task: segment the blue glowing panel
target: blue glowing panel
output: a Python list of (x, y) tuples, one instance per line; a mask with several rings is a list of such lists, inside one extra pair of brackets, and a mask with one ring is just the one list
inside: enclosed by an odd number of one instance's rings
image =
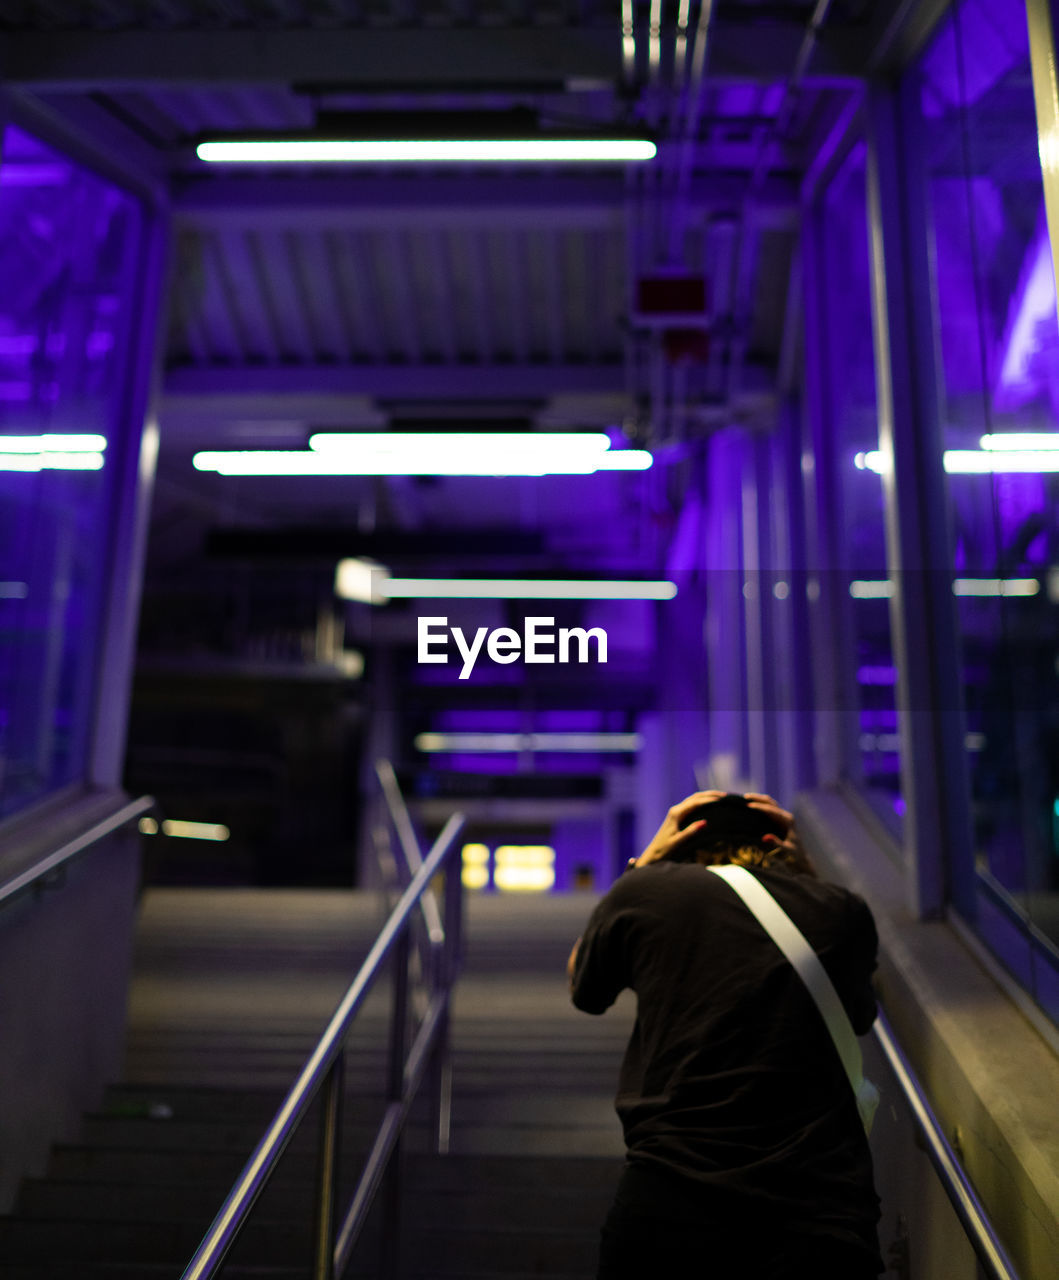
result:
[[(1045, 214), (1024, 5), (1017, 0), (963, 0), (942, 25), (919, 69), (929, 196), (929, 225), (941, 360), (939, 393), (946, 449), (978, 450), (985, 435), (993, 445), (1006, 436), (1054, 434), (1059, 413), (1059, 329), (1054, 272)], [(1059, 873), (1051, 832), (1051, 810), (1057, 782), (1059, 703), (1054, 672), (1059, 643), (1051, 570), (1059, 550), (1055, 473), (1030, 472), (1011, 474), (949, 474), (954, 568), (962, 579), (1020, 583), (1027, 590), (986, 595), (958, 592), (955, 599), (961, 648), (961, 677), (977, 871), (993, 888), (978, 897), (978, 928), (1000, 959), (1045, 1003), (1050, 1003), (1048, 946), (1026, 927), (1027, 921), (1054, 940)]]
[(116, 411), (121, 349), (126, 336), (130, 268), (138, 237), (138, 210), (132, 200), (15, 127), (5, 129), (0, 157), (0, 816), (9, 814), (82, 776), (95, 691), (98, 628), (107, 552), (109, 477), (106, 461), (120, 427)]

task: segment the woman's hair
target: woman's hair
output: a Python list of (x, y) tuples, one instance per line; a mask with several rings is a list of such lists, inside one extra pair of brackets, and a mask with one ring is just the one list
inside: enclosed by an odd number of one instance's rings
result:
[(797, 873), (815, 875), (815, 871), (795, 835), (789, 832), (787, 839), (781, 844), (768, 848), (752, 844), (746, 844), (736, 847), (731, 844), (718, 842), (696, 850), (694, 860), (704, 866), (729, 864), (766, 867), (780, 866)]
[(795, 872), (815, 875), (815, 871), (801, 846), (787, 815), (778, 816), (782, 811), (753, 807), (743, 795), (726, 794), (716, 799), (705, 802), (683, 815), (680, 825), (685, 828), (702, 819), (705, 825), (696, 837), (679, 849), (673, 856), (679, 861), (697, 862), (704, 866), (732, 863), (745, 866), (781, 866)]

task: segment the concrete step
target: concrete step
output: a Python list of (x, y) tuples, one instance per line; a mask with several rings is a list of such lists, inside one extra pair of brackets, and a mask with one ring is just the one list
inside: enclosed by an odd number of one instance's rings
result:
[[(469, 1229), (484, 1221), (529, 1230), (544, 1222), (554, 1227), (594, 1229), (602, 1222), (612, 1197), (612, 1187), (497, 1186), (485, 1184), (467, 1190), (437, 1186), (426, 1195), (411, 1184), (407, 1189), (407, 1229), (454, 1227)], [(153, 1222), (191, 1223), (201, 1228), (212, 1221), (224, 1198), (203, 1184), (92, 1183), (28, 1180), (22, 1185), (15, 1217), (34, 1220), (45, 1219), (73, 1222)], [(300, 1184), (287, 1183), (265, 1189), (254, 1212), (269, 1221), (296, 1224), (310, 1222), (315, 1202), (315, 1181), (307, 1178)]]
[[(204, 1148), (213, 1151), (252, 1151), (264, 1132), (267, 1122), (210, 1120), (154, 1119), (90, 1115), (83, 1119), (81, 1127), (81, 1144), (92, 1148), (131, 1149), (184, 1153)], [(347, 1115), (343, 1131), (343, 1141), (355, 1150), (368, 1149), (377, 1132), (383, 1107), (381, 1103), (356, 1115)], [(316, 1144), (317, 1128), (311, 1115), (292, 1137), (289, 1151), (312, 1147)], [(417, 1136), (418, 1125), (413, 1120), (405, 1132), (410, 1136)]]
[[(207, 1148), (179, 1151), (124, 1147), (112, 1148), (60, 1144), (52, 1148), (45, 1176), (61, 1181), (158, 1182), (177, 1184), (200, 1182), (213, 1188), (219, 1196), (224, 1196), (241, 1171), (250, 1152), (237, 1149), (218, 1150)], [(280, 1182), (310, 1180), (315, 1176), (315, 1154), (309, 1150), (286, 1152), (275, 1176)], [(367, 1148), (345, 1148), (342, 1157), (347, 1165), (366, 1156)]]
[(618, 1158), (624, 1150), (621, 1134), (604, 1128), (577, 1128), (528, 1125), (524, 1127), (484, 1128), (473, 1126), (464, 1126), (452, 1135), (452, 1151), (459, 1154), (538, 1156), (554, 1156), (558, 1157), (587, 1155)]
[[(78, 1262), (74, 1268), (69, 1263), (38, 1260), (28, 1264), (0, 1261), (0, 1280), (175, 1280), (181, 1272), (170, 1263)], [(308, 1268), (241, 1266), (229, 1264), (223, 1272), (225, 1280), (308, 1280)], [(374, 1275), (372, 1271), (359, 1270), (355, 1267), (345, 1274), (350, 1277)]]
[(586, 1276), (592, 1275), (598, 1260), (599, 1238), (598, 1224), (590, 1229), (539, 1228), (528, 1231), (479, 1223), (471, 1228), (431, 1228), (415, 1233), (402, 1249), (402, 1265), (410, 1271), (422, 1271), (433, 1277), (477, 1277), (483, 1272), (506, 1274), (521, 1272), (551, 1276), (558, 1272), (574, 1272)]
[[(225, 1190), (207, 1182), (105, 1182), (49, 1179), (26, 1179), (21, 1186), (14, 1216), (26, 1219), (47, 1219), (96, 1222), (136, 1222), (165, 1220), (203, 1225), (212, 1221), (224, 1200)], [(265, 1188), (254, 1211), (273, 1221), (305, 1222), (311, 1214), (315, 1198), (315, 1179), (310, 1175), (298, 1182), (290, 1180)]]
[[(66, 1262), (77, 1267), (83, 1262), (106, 1263), (118, 1258), (125, 1264), (167, 1264), (181, 1268), (193, 1255), (211, 1221), (212, 1214), (200, 1223), (176, 1222), (163, 1219), (155, 1221), (52, 1221), (12, 1218), (0, 1220), (0, 1255), (6, 1262), (28, 1264), (35, 1261)], [(255, 1220), (238, 1242), (238, 1260), (243, 1263), (298, 1266), (311, 1254), (311, 1222), (277, 1223)]]
[[(506, 1207), (503, 1197), (487, 1196), (479, 1208), (470, 1196), (449, 1204), (447, 1216), (440, 1204), (403, 1225), (403, 1258), (409, 1269), (434, 1275), (463, 1276), (530, 1268), (535, 1275), (570, 1269), (591, 1273), (598, 1247), (598, 1232), (606, 1204), (593, 1204), (559, 1222), (547, 1217), (549, 1208), (562, 1212), (558, 1196), (543, 1202), (530, 1223), (508, 1222), (497, 1226), (487, 1211)], [(168, 1217), (151, 1220), (68, 1220), (11, 1218), (0, 1221), (0, 1255), (6, 1264), (41, 1265), (64, 1263), (79, 1269), (86, 1263), (109, 1263), (120, 1258), (122, 1265), (169, 1265), (178, 1270), (191, 1258), (213, 1216), (208, 1214), (199, 1222)], [(279, 1222), (255, 1217), (238, 1241), (232, 1256), (233, 1264), (299, 1267), (311, 1257), (311, 1218)], [(365, 1260), (377, 1247), (377, 1234), (370, 1222), (358, 1247), (358, 1255)]]
[[(74, 1271), (68, 1264), (35, 1263), (28, 1265), (0, 1262), (0, 1280), (176, 1280), (177, 1272), (168, 1264), (79, 1263)], [(244, 1266), (230, 1263), (223, 1269), (224, 1280), (309, 1280), (309, 1267)], [(378, 1280), (378, 1268), (369, 1258), (360, 1263), (355, 1259), (345, 1274), (345, 1280)], [(488, 1272), (474, 1272), (474, 1280), (541, 1280), (541, 1273), (524, 1271)], [(549, 1273), (548, 1280), (585, 1280), (588, 1273), (571, 1271)], [(405, 1269), (402, 1280), (435, 1280), (435, 1273), (428, 1271), (410, 1271)]]
[(105, 1090), (99, 1114), (107, 1116), (150, 1117), (156, 1108), (166, 1108), (172, 1117), (183, 1119), (243, 1118), (256, 1119), (273, 1115), (283, 1100), (284, 1094), (279, 1090), (237, 1091), (197, 1086), (175, 1087), (156, 1087), (151, 1085), (123, 1083), (110, 1085)]
[(405, 1167), (406, 1186), (427, 1196), (443, 1189), (458, 1194), (475, 1194), (481, 1187), (490, 1186), (526, 1192), (545, 1187), (566, 1192), (605, 1190), (612, 1193), (622, 1172), (624, 1159), (611, 1156), (515, 1156), (500, 1154), (483, 1154), (471, 1155), (454, 1153), (447, 1155), (413, 1155), (407, 1159)]
[[(130, 1011), (127, 1084), (109, 1089), (97, 1114), (85, 1118), (82, 1142), (54, 1150), (46, 1179), (25, 1183), (17, 1217), (0, 1237), (0, 1280), (172, 1280), (183, 1268), (299, 1070), (383, 918), (363, 895), (151, 891), (145, 901)], [(569, 1007), (563, 974), (567, 955), (594, 903), (589, 896), (576, 902), (469, 901), (467, 963), (453, 1003), (453, 1153), (441, 1158), (428, 1154), (426, 1093), (417, 1100), (405, 1148), (404, 1280), (583, 1280), (595, 1270), (599, 1229), (621, 1172), (623, 1148), (612, 1099), (632, 1015), (628, 1003), (607, 1019), (587, 1019)], [(226, 1280), (308, 1280), (311, 1212), (315, 1191), (317, 1121), (310, 1115), (282, 1160), (225, 1272)], [(387, 1053), (388, 982), (375, 989), (347, 1046), (342, 1181), (344, 1195), (360, 1169), (381, 1112)], [(348, 1275), (377, 1277), (376, 1224), (371, 1222)], [(45, 1249), (53, 1237), (61, 1256)]]

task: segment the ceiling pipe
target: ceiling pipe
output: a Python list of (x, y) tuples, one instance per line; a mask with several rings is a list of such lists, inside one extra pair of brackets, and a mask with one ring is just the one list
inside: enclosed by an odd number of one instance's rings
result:
[[(709, 30), (713, 9), (713, 0), (702, 0), (697, 23), (692, 38), (692, 49), (686, 97), (682, 139), (679, 149), (670, 218), (669, 256), (672, 261), (678, 261), (687, 225), (688, 193), (694, 161), (695, 146), (702, 106), (702, 92)], [(681, 38), (678, 20), (677, 41)]]
[(674, 90), (679, 92), (684, 77), (687, 51), (689, 18), (690, 14), (690, 0), (680, 0), (677, 22), (674, 49), (673, 78)]
[(633, 0), (622, 0), (622, 39), (623, 77), (626, 85), (630, 87), (635, 84), (636, 72), (636, 49)]
[(653, 85), (657, 84), (660, 75), (661, 59), (661, 42), (662, 0), (651, 0), (649, 20), (648, 57), (649, 71), (649, 81)]
[[(629, 173), (627, 180), (630, 184), (627, 206), (627, 235), (630, 241), (630, 310), (634, 306), (635, 280), (662, 255), (669, 264), (681, 264), (689, 214), (689, 188), (694, 165), (695, 145), (701, 116), (708, 33), (713, 11), (713, 0), (702, 0), (691, 40), (690, 59), (687, 45), (690, 20), (690, 0), (681, 0), (674, 38), (672, 94), (676, 100), (674, 138), (679, 140), (663, 154), (663, 166), (651, 173)], [(644, 371), (652, 441), (671, 439), (675, 431), (676, 408), (673, 381), (665, 365), (659, 335), (652, 333), (649, 337)], [(651, 211), (658, 218), (669, 208), (668, 226), (657, 221), (645, 230), (645, 222)], [(660, 19), (660, 4), (652, 0), (651, 30), (652, 38)], [(653, 180), (657, 184), (652, 201), (645, 185)], [(625, 14), (631, 0), (623, 0), (623, 32), (626, 28)], [(670, 198), (666, 200), (666, 186), (670, 189)], [(652, 81), (655, 59), (652, 53)]]
[(750, 290), (753, 275), (744, 259), (749, 241), (749, 225), (752, 207), (768, 174), (768, 150), (774, 139), (781, 136), (787, 126), (795, 104), (797, 92), (806, 73), (821, 30), (827, 19), (833, 0), (818, 0), (805, 32), (791, 73), (786, 82), (779, 108), (773, 121), (763, 130), (737, 226), (733, 256), (733, 322), (729, 353), (727, 391), (730, 401), (738, 392), (738, 378), (746, 348), (745, 328), (737, 311), (746, 311), (744, 292)]

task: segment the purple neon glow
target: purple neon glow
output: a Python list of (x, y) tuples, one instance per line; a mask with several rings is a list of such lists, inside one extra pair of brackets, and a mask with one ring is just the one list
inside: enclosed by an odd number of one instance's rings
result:
[(865, 685), (890, 686), (896, 684), (896, 667), (891, 664), (877, 664), (873, 665), (863, 665), (857, 669), (856, 677), (858, 684)]
[(1027, 252), (1010, 307), (1006, 331), (1000, 347), (1001, 355), (994, 401), (996, 409), (1003, 412), (1012, 411), (1037, 395), (1042, 388), (1043, 371), (1040, 366), (1040, 354), (1050, 341), (1053, 346), (1056, 324), (1056, 290), (1050, 243), (1042, 206), (1036, 232)]

